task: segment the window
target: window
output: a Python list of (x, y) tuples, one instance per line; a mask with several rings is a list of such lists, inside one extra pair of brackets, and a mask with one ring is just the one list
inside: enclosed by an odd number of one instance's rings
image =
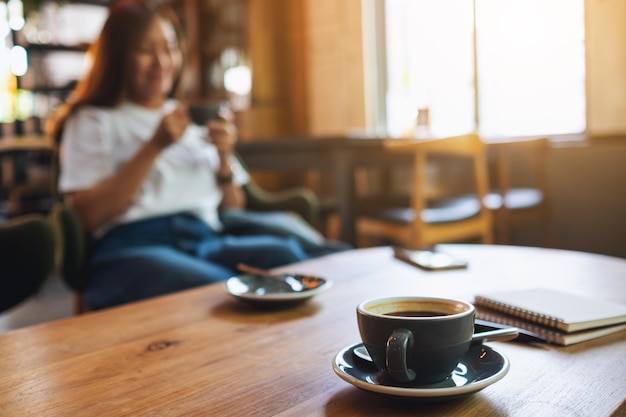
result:
[(384, 0), (384, 21), (386, 67), (379, 72), (386, 75), (384, 106), (387, 131), (394, 135), (406, 134), (415, 128), (417, 109), (428, 109), (429, 127), (434, 136), (445, 136), (477, 130), (484, 136), (516, 136), (579, 133), (585, 130), (584, 0)]

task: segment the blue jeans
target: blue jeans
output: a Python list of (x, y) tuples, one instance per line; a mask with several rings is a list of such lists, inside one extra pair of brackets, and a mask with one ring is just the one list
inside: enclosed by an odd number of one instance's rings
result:
[(236, 264), (241, 262), (260, 268), (270, 268), (300, 261), (308, 258), (295, 238), (262, 235), (250, 236), (235, 236), (217, 233), (202, 221), (188, 213), (168, 216), (149, 219), (118, 226), (106, 234), (98, 243), (90, 261), (90, 280), (84, 295), (88, 308), (95, 310), (165, 294), (227, 279), (236, 273)]

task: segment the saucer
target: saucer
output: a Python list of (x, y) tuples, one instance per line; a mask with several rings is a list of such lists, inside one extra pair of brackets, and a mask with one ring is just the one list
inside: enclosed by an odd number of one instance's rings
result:
[(392, 380), (386, 375), (375, 367), (373, 363), (356, 356), (354, 350), (363, 346), (362, 343), (356, 343), (341, 350), (335, 357), (333, 363), (333, 369), (340, 378), (360, 389), (387, 396), (427, 400), (450, 399), (477, 392), (503, 378), (508, 372), (510, 365), (508, 360), (505, 356), (489, 346), (478, 344), (471, 347), (461, 360), (452, 374), (443, 381), (431, 384), (403, 384)]
[(331, 287), (331, 281), (315, 276), (300, 274), (279, 274), (272, 276), (266, 276), (246, 273), (230, 277), (225, 283), (225, 290), (233, 296), (243, 301), (260, 304), (280, 305), (297, 303), (305, 301)]

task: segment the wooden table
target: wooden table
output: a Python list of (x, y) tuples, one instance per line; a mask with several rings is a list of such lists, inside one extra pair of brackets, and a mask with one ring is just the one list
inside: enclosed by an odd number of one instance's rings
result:
[(0, 137), (0, 154), (17, 152), (28, 151), (50, 151), (54, 150), (54, 145), (48, 137), (40, 135), (27, 135), (25, 136), (20, 136)]
[[(13, 159), (14, 167), (13, 166), (14, 171), (23, 170), (27, 168), (23, 165), (27, 162), (23, 159), (27, 154), (29, 152), (36, 152), (40, 151), (49, 152), (53, 152), (55, 148), (54, 145), (49, 138), (39, 135), (28, 135), (19, 137), (15, 136), (7, 137), (0, 137), (0, 164), (5, 156)], [(13, 176), (23, 180), (25, 174), (16, 172)], [(2, 177), (2, 170), (0, 167), (0, 186), (3, 182)]]
[[(237, 151), (248, 169), (252, 171), (284, 172), (303, 172), (310, 171), (331, 173), (334, 182), (333, 198), (339, 220), (338, 239), (356, 246), (356, 221), (357, 217), (354, 172), (359, 168), (383, 168), (387, 170), (400, 166), (411, 166), (414, 160), (413, 154), (408, 152), (387, 152), (385, 144), (389, 142), (416, 141), (412, 138), (396, 138), (363, 134), (322, 136), (309, 136), (262, 138), (238, 142)], [(487, 145), (496, 149), (514, 143), (511, 138), (483, 138)]]
[(393, 259), (390, 248), (359, 249), (297, 264), (282, 270), (315, 273), (333, 280), (333, 288), (298, 307), (280, 310), (262, 310), (232, 299), (220, 283), (155, 299), (0, 334), (0, 409), (7, 416), (253, 416), (530, 416), (589, 416), (626, 415), (626, 332), (567, 347), (497, 342), (489, 344), (510, 359), (511, 369), (502, 380), (461, 400), (431, 403), (393, 401), (358, 389), (335, 376), (330, 364), (338, 350), (359, 341), (355, 309), (358, 303), (368, 298), (395, 295), (416, 295), (452, 297), (470, 301), (480, 291), (544, 286), (626, 303), (626, 259), (557, 250), (500, 246), (446, 245), (444, 249), (470, 261), (469, 270), (427, 273)]
[[(6, 199), (13, 200), (9, 205), (12, 210), (16, 210), (17, 202), (21, 193), (33, 189), (28, 187), (29, 177), (29, 154), (34, 153), (42, 153), (45, 155), (52, 155), (55, 151), (55, 147), (50, 138), (42, 135), (27, 135), (21, 136), (0, 137), (0, 200)], [(49, 180), (47, 177), (43, 184), (45, 188), (50, 188)]]
[(291, 137), (242, 141), (237, 144), (237, 151), (249, 170), (280, 172), (307, 171), (330, 172), (335, 182), (334, 199), (339, 219), (339, 240), (352, 244), (356, 241), (354, 198), (355, 193), (353, 179), (354, 170), (359, 167), (387, 167), (399, 164), (409, 164), (414, 160), (410, 154), (384, 152), (384, 143), (388, 140), (413, 140), (407, 139), (360, 136), (329, 136), (325, 137)]

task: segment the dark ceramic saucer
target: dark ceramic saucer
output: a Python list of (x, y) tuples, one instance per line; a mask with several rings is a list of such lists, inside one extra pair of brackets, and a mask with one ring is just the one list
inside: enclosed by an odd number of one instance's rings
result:
[(375, 367), (373, 363), (365, 360), (355, 354), (355, 350), (363, 347), (362, 342), (342, 349), (335, 357), (333, 363), (333, 369), (340, 378), (360, 389), (387, 396), (427, 400), (439, 399), (438, 400), (455, 398), (477, 392), (503, 378), (507, 373), (510, 367), (508, 359), (491, 347), (480, 344), (473, 345), (461, 360), (452, 375), (440, 382), (426, 385), (408, 384), (401, 384), (392, 380), (386, 375)]
[(261, 304), (277, 305), (299, 303), (307, 300), (331, 287), (331, 281), (315, 276), (300, 274), (280, 274), (268, 276), (246, 273), (230, 277), (225, 283), (225, 288), (228, 293), (237, 298), (244, 301)]

